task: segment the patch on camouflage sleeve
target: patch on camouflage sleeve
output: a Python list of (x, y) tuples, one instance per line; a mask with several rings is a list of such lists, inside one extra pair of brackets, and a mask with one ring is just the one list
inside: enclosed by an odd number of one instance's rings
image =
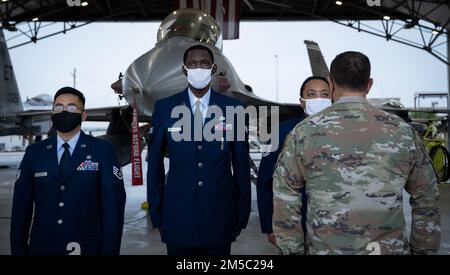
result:
[(272, 149), (272, 144), (267, 144), (269, 145), (264, 144), (262, 146), (261, 144), (261, 148), (262, 156), (263, 158), (268, 156), (270, 153)]

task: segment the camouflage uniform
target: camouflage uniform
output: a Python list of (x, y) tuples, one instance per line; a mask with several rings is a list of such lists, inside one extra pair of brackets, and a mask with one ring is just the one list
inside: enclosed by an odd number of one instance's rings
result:
[[(343, 97), (331, 107), (305, 120), (296, 126), (287, 138), (274, 173), (274, 204), (273, 227), (277, 243), (283, 254), (405, 254), (414, 253), (427, 254), (437, 252), (440, 242), (440, 219), (439, 198), (436, 175), (420, 138), (408, 124), (396, 116), (370, 106), (364, 97)], [(412, 223), (410, 241), (404, 236), (405, 222), (403, 213), (402, 194), (403, 188), (411, 195)], [(299, 190), (304, 184), (309, 200), (307, 215), (307, 232), (305, 244), (300, 223), (301, 200)]]

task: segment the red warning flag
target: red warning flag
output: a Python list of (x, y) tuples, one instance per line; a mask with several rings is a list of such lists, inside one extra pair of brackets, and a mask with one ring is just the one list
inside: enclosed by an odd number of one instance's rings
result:
[(132, 107), (133, 112), (131, 129), (132, 131), (131, 152), (132, 168), (132, 185), (134, 186), (139, 185), (143, 185), (142, 163), (141, 160), (141, 141), (139, 127), (139, 123), (137, 110), (136, 105), (136, 100), (134, 97), (134, 103)]

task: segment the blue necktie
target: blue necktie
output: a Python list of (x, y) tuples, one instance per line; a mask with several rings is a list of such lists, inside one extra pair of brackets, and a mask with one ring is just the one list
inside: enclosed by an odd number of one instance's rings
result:
[(63, 174), (66, 167), (69, 163), (70, 157), (69, 144), (65, 143), (63, 144), (64, 150), (64, 151), (60, 160), (59, 167), (61, 174)]

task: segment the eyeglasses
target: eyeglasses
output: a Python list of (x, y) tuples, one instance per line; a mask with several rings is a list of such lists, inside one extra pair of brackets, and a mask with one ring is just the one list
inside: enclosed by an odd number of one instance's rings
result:
[(69, 104), (66, 106), (65, 106), (61, 104), (56, 104), (55, 106), (54, 104), (53, 111), (55, 113), (60, 113), (64, 111), (64, 109), (71, 113), (75, 113), (78, 111), (76, 110), (84, 111), (74, 104)]

